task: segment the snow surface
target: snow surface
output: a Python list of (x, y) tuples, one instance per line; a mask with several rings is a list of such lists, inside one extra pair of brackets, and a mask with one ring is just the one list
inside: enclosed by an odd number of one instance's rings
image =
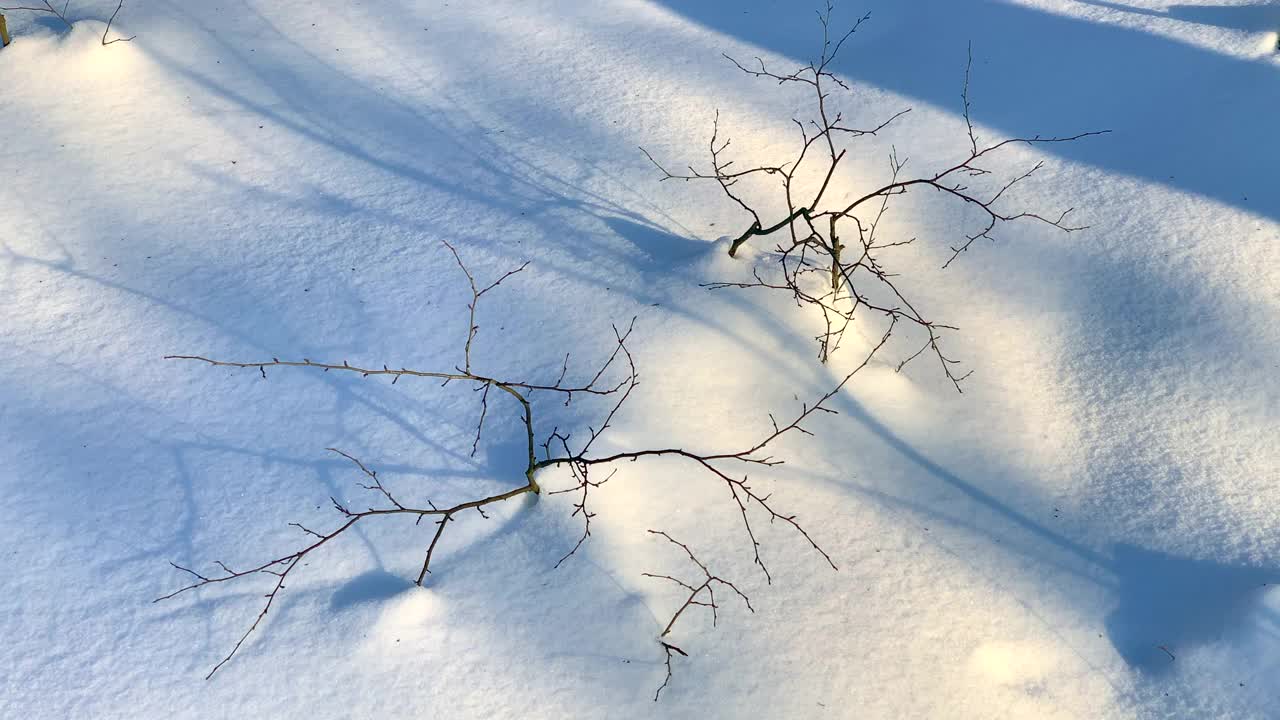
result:
[[(784, 0), (174, 1), (130, 1), (116, 23), (133, 43), (98, 44), (113, 2), (74, 2), (72, 32), (31, 13), (7, 13), (15, 43), (0, 51), (0, 553), (0, 718), (435, 717), (1262, 718), (1280, 715), (1280, 450), (1273, 437), (1280, 417), (1280, 135), (1280, 7), (1253, 3), (1071, 0), (859, 0), (836, 9), (843, 21), (873, 13), (835, 68), (856, 90), (837, 102), (851, 118), (876, 119), (914, 107), (892, 134), (863, 143), (842, 195), (882, 178), (890, 143), (924, 167), (964, 152), (959, 92), (967, 43), (974, 44), (973, 117), (985, 137), (1112, 128), (1111, 136), (1012, 153), (1012, 162), (1048, 164), (1016, 197), (1026, 207), (1075, 207), (1092, 230), (1067, 236), (1020, 224), (941, 271), (948, 244), (974, 211), (905, 197), (891, 230), (922, 239), (894, 259), (925, 314), (961, 327), (949, 346), (975, 373), (960, 396), (925, 362), (892, 371), (913, 340), (904, 334), (833, 403), (838, 411), (780, 449), (789, 462), (756, 480), (801, 519), (841, 568), (834, 573), (785, 527), (761, 527), (775, 582), (765, 585), (724, 489), (677, 462), (634, 463), (598, 492), (591, 541), (559, 569), (551, 568), (581, 532), (567, 495), (515, 501), (449, 528), (427, 588), (411, 586), (431, 531), (408, 522), (367, 523), (300, 569), (262, 628), (210, 682), (202, 679), (251, 621), (265, 588), (249, 582), (151, 604), (184, 581), (166, 562), (198, 567), (262, 559), (299, 542), (288, 522), (333, 523), (326, 497), (361, 498), (354, 469), (325, 446), (353, 452), (402, 492), (463, 499), (520, 482), (514, 415), (496, 410), (476, 458), (469, 457), (477, 399), (468, 389), (284, 370), (259, 374), (161, 361), (170, 352), (259, 361), (272, 356), (446, 368), (460, 361), (466, 287), (440, 240), (453, 242), (481, 276), (532, 263), (485, 301), (475, 356), (491, 373), (554, 377), (566, 349), (581, 371), (608, 349), (610, 323), (638, 316), (634, 345), (644, 381), (606, 440), (618, 449), (674, 443), (706, 450), (736, 449), (837, 378), (869, 340), (822, 368), (814, 360), (813, 321), (781, 299), (697, 287), (749, 272), (714, 241), (746, 222), (712, 187), (660, 182), (637, 145), (664, 159), (700, 161), (717, 107), (744, 165), (789, 151), (803, 98), (741, 75), (720, 54), (799, 65), (813, 55), (816, 24), (807, 6)], [(664, 674), (657, 634), (681, 598), (640, 574), (687, 569), (648, 529), (666, 529), (752, 597), (754, 615), (727, 602), (718, 628), (693, 615), (671, 637), (688, 652), (658, 704), (651, 699)], [(583, 430), (593, 407), (576, 403), (548, 417)]]

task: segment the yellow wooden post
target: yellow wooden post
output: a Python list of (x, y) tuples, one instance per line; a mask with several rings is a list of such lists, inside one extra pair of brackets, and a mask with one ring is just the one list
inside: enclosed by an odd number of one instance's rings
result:
[(8, 31), (4, 15), (0, 13), (0, 44), (1, 42), (3, 47), (9, 45), (11, 41)]

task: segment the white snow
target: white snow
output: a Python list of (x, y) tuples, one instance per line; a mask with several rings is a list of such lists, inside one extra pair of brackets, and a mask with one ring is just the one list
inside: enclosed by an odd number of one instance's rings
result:
[[(892, 257), (925, 315), (960, 327), (948, 346), (974, 372), (961, 396), (926, 362), (893, 369), (914, 347), (904, 333), (831, 404), (837, 411), (777, 448), (788, 464), (752, 475), (834, 558), (836, 572), (784, 525), (757, 522), (774, 582), (765, 584), (725, 489), (675, 459), (628, 464), (593, 496), (592, 538), (558, 569), (552, 569), (582, 531), (568, 494), (515, 500), (450, 525), (425, 588), (412, 585), (433, 529), (396, 518), (370, 523), (310, 557), (237, 657), (206, 681), (258, 611), (265, 583), (251, 580), (150, 603), (185, 580), (168, 562), (201, 569), (266, 560), (301, 541), (290, 521), (331, 528), (330, 496), (365, 502), (358, 471), (326, 446), (355, 454), (405, 495), (462, 500), (522, 483), (517, 415), (494, 403), (478, 453), (469, 456), (479, 406), (469, 388), (288, 370), (236, 371), (160, 359), (176, 352), (252, 362), (273, 357), (447, 369), (461, 361), (467, 287), (441, 240), (452, 242), (480, 277), (531, 264), (484, 299), (474, 357), (493, 374), (553, 380), (566, 350), (578, 375), (609, 351), (611, 324), (638, 317), (632, 343), (643, 380), (600, 449), (676, 446), (711, 451), (740, 449), (836, 382), (874, 342), (869, 330), (825, 368), (814, 360), (815, 321), (782, 297), (699, 288), (701, 282), (747, 277), (754, 253), (733, 261), (716, 240), (747, 225), (717, 188), (665, 181), (641, 153), (702, 164), (716, 109), (742, 166), (790, 153), (805, 98), (738, 72), (720, 54), (800, 66), (816, 52), (817, 25), (809, 5), (773, 0), (365, 0), (350, 2), (140, 0), (126, 4), (113, 30), (137, 40), (101, 47), (107, 0), (72, 0), (72, 31), (31, 12), (6, 12), (14, 44), (0, 51), (0, 647), (0, 718), (426, 717), (1275, 718), (1280, 677), (1280, 380), (1279, 5), (1246, 0), (855, 0), (836, 7), (841, 24), (872, 13), (834, 68), (855, 90), (835, 102), (852, 118), (874, 122), (913, 107), (889, 134), (860, 143), (842, 195), (883, 180), (890, 145), (925, 169), (965, 152), (960, 89), (967, 44), (973, 43), (973, 118), (984, 138), (1111, 129), (1110, 136), (1010, 153), (1007, 167), (1047, 164), (1015, 197), (1026, 208), (1074, 208), (1090, 230), (1069, 235), (1018, 223), (939, 270), (973, 211), (923, 196), (901, 198), (890, 232), (921, 239)], [(692, 567), (647, 528), (667, 530), (750, 596), (755, 613), (726, 599), (715, 629), (708, 614), (689, 614), (668, 638), (686, 651), (659, 703), (652, 698), (665, 673), (658, 634), (683, 597), (641, 573), (686, 574)], [(547, 403), (547, 420), (585, 433), (600, 407)]]

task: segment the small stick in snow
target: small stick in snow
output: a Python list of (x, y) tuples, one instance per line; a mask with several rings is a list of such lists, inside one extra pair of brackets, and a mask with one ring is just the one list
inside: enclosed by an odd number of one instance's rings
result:
[(103, 33), (101, 44), (105, 46), (118, 42), (128, 42), (134, 40), (137, 36), (131, 36), (127, 38), (116, 38), (109, 41), (106, 39), (115, 20), (123, 5), (124, 0), (119, 0), (117, 7), (109, 19)]
[(671, 664), (673, 652), (688, 658), (687, 653), (678, 647), (669, 643), (663, 639), (670, 633), (678, 620), (687, 609), (693, 606), (699, 606), (709, 608), (712, 614), (713, 627), (717, 625), (719, 608), (715, 595), (715, 588), (717, 584), (733, 591), (743, 602), (749, 611), (755, 613), (749, 599), (735, 584), (711, 573), (707, 566), (699, 560), (687, 545), (676, 540), (664, 531), (648, 530), (650, 534), (663, 537), (671, 543), (683, 549), (691, 561), (702, 571), (704, 578), (697, 586), (673, 576), (648, 573), (642, 573), (646, 577), (667, 580), (690, 592), (683, 603), (675, 612), (659, 636), (659, 642), (665, 652), (666, 676), (663, 682), (657, 689), (654, 696), (654, 702), (658, 701), (662, 691), (669, 683), (672, 676), (672, 668)]

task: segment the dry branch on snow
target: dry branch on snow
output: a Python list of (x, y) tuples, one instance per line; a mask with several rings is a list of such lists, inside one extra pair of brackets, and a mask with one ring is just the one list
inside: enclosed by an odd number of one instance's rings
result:
[[(256, 370), (265, 380), (268, 369), (294, 368), (353, 373), (366, 378), (389, 377), (393, 384), (404, 378), (466, 383), (477, 389), (481, 404), (473, 451), (481, 440), (491, 390), (511, 399), (519, 408), (527, 457), (522, 482), (503, 492), (447, 505), (406, 503), (361, 460), (335, 447), (328, 450), (348, 459), (363, 479), (357, 484), (373, 496), (369, 505), (362, 510), (331, 497), (331, 506), (339, 517), (335, 528), (317, 529), (291, 522), (306, 538), (305, 544), (272, 557), (235, 567), (217, 560), (215, 573), (172, 564), (191, 578), (191, 582), (157, 599), (157, 603), (199, 588), (266, 575), (268, 588), (258, 613), (227, 655), (209, 670), (209, 678), (232, 659), (265, 618), (301, 562), (361, 523), (391, 516), (406, 516), (435, 523), (416, 582), (424, 583), (448, 525), (461, 520), (469, 510), (483, 516), (485, 507), (525, 495), (541, 493), (538, 474), (556, 468), (567, 468), (575, 483), (561, 492), (580, 492), (573, 514), (583, 520), (583, 534), (556, 566), (571, 557), (589, 537), (594, 513), (588, 507), (589, 492), (612, 478), (611, 465), (653, 457), (681, 458), (709, 479), (722, 484), (742, 520), (744, 539), (749, 542), (754, 561), (769, 582), (772, 578), (762, 553), (756, 524), (762, 517), (791, 527), (833, 570), (837, 565), (793, 515), (779, 508), (768, 494), (757, 492), (744, 470), (776, 466), (784, 462), (765, 452), (785, 434), (809, 434), (802, 424), (817, 414), (834, 412), (825, 405), (866, 365), (889, 337), (887, 332), (862, 363), (816, 401), (804, 404), (789, 421), (781, 424), (771, 417), (771, 430), (742, 449), (719, 452), (698, 451), (679, 447), (639, 449), (600, 455), (591, 451), (596, 442), (610, 429), (616, 416), (640, 382), (629, 344), (635, 319), (625, 329), (614, 326), (610, 352), (587, 382), (566, 383), (568, 357), (554, 382), (535, 382), (523, 379), (499, 378), (477, 371), (471, 345), (478, 331), (475, 310), (481, 299), (505, 280), (525, 269), (527, 262), (482, 287), (452, 246), (446, 243), (469, 282), (468, 327), (460, 364), (449, 370), (423, 370), (309, 360), (224, 361), (196, 355), (173, 355), (165, 359), (193, 361), (213, 366)], [(593, 395), (612, 399), (601, 421), (588, 427), (585, 438), (579, 443), (555, 426), (549, 431), (539, 425), (535, 404), (549, 395), (568, 405), (575, 395)], [(715, 607), (709, 583), (731, 584), (710, 575), (703, 587)], [(662, 633), (669, 632), (682, 609)], [(693, 596), (685, 606), (702, 602)], [(661, 641), (666, 652), (672, 652), (668, 643)]]
[[(963, 159), (916, 176), (903, 174), (908, 162), (894, 151), (889, 154), (889, 181), (861, 196), (836, 200), (829, 191), (853, 140), (881, 133), (910, 111), (909, 107), (865, 128), (854, 127), (828, 103), (835, 89), (850, 91), (849, 85), (829, 69), (842, 47), (871, 15), (865, 15), (836, 40), (831, 34), (831, 3), (818, 15), (823, 33), (821, 58), (791, 72), (775, 72), (759, 57), (749, 66), (727, 55), (723, 56), (744, 73), (783, 85), (800, 87), (811, 95), (816, 116), (807, 122), (793, 119), (799, 135), (799, 150), (787, 162), (737, 169), (727, 153), (731, 140), (723, 138), (719, 113), (715, 114), (709, 146), (710, 170), (670, 171), (642, 147), (641, 151), (663, 174), (662, 180), (711, 181), (719, 185), (724, 195), (750, 217), (748, 227), (730, 242), (729, 255), (735, 256), (742, 245), (756, 238), (783, 235), (771, 251), (777, 267), (768, 279), (756, 268), (751, 281), (708, 283), (709, 288), (767, 288), (791, 293), (798, 306), (816, 309), (825, 325), (817, 337), (819, 359), (825, 363), (838, 348), (844, 335), (861, 309), (894, 321), (902, 320), (924, 332), (923, 345), (899, 363), (898, 370), (925, 352), (932, 354), (956, 390), (968, 374), (957, 372), (958, 361), (945, 354), (941, 344), (941, 333), (957, 328), (926, 318), (905, 295), (884, 262), (884, 251), (911, 244), (915, 238), (885, 240), (876, 234), (893, 198), (915, 189), (927, 189), (980, 210), (984, 221), (953, 246), (945, 268), (980, 238), (993, 239), (992, 233), (1000, 224), (1023, 220), (1037, 222), (1070, 233), (1087, 227), (1067, 222), (1072, 209), (1054, 213), (1004, 208), (1008, 192), (1042, 168), (1041, 162), (1010, 178), (969, 187), (971, 181), (995, 175), (981, 164), (1006, 147), (1070, 142), (1109, 131), (1086, 132), (1062, 137), (1027, 136), (982, 144), (971, 121), (969, 95), (972, 54), (966, 67), (962, 95), (967, 138)], [(766, 220), (759, 209), (764, 199), (748, 197), (738, 185), (747, 179), (776, 178), (786, 211), (781, 217)], [(805, 182), (806, 175), (819, 180)]]

